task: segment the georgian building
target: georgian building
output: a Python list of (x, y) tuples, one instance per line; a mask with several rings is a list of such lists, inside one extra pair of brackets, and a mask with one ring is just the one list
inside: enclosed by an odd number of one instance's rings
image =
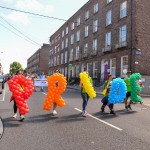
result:
[(28, 57), (27, 64), (27, 71), (31, 73), (41, 74), (43, 72), (46, 74), (48, 74), (48, 70), (49, 54), (49, 44), (43, 44), (43, 46), (39, 49), (29, 58)]
[(70, 18), (50, 37), (49, 62), (49, 74), (53, 73), (55, 69), (59, 69), (63, 74), (69, 77), (78, 77), (79, 73), (86, 67), (91, 76), (99, 80), (102, 79), (102, 80), (106, 78), (108, 73), (110, 73), (115, 77), (125, 77), (127, 70), (131, 70), (133, 72), (138, 72), (144, 75), (150, 75), (150, 62), (149, 64), (150, 53), (149, 49), (150, 45), (150, 33), (149, 35), (150, 27), (150, 1), (132, 0), (90, 0), (82, 7)]

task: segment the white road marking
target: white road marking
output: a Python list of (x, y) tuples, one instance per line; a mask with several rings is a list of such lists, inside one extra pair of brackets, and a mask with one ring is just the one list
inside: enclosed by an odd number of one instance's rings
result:
[[(91, 115), (92, 114), (86, 114), (92, 118), (94, 118), (94, 119), (103, 123), (107, 125), (120, 131), (124, 130), (111, 124), (100, 119), (96, 117)], [(73, 108), (76, 110), (80, 112), (83, 112), (79, 109), (77, 108)]]
[(47, 94), (43, 92), (44, 95), (48, 95)]

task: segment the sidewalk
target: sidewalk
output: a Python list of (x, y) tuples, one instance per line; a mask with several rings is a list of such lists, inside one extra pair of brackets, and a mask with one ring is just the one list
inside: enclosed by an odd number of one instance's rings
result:
[[(99, 86), (101, 87), (94, 87), (94, 89), (98, 95), (102, 95), (103, 87), (104, 86)], [(82, 89), (78, 86), (80, 85), (75, 85), (77, 84), (73, 85), (67, 85), (67, 88), (78, 90)], [(141, 97), (150, 97), (150, 95), (141, 94)]]

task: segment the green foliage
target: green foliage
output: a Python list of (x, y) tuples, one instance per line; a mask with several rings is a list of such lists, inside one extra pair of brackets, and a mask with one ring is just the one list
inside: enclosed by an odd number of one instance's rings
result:
[(22, 66), (19, 62), (15, 61), (14, 62), (10, 64), (10, 68), (9, 72), (12, 73), (16, 73), (18, 69), (19, 71), (19, 69), (23, 70)]

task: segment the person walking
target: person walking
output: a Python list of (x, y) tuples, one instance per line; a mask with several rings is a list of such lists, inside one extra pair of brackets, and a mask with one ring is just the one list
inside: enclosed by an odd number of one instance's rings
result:
[[(83, 100), (82, 107), (82, 117), (86, 117), (87, 115), (86, 108), (88, 103), (89, 97), (88, 93), (87, 93), (85, 88), (84, 87), (83, 83), (82, 83), (80, 79), (81, 94)], [(89, 74), (85, 68), (84, 71), (85, 72), (88, 74), (88, 78), (91, 84), (92, 84), (92, 81), (93, 83), (91, 76), (90, 78)]]
[[(54, 102), (53, 105), (53, 110), (52, 114), (55, 115), (57, 115), (58, 114), (56, 110), (57, 106), (57, 103)], [(60, 73), (60, 72), (57, 68), (54, 73)], [(56, 82), (56, 87), (58, 87), (58, 83), (59, 84), (57, 80)]]
[(128, 112), (129, 109), (132, 110), (131, 105), (132, 101), (130, 100), (128, 104), (128, 100), (131, 95), (131, 88), (130, 79), (131, 71), (127, 71), (127, 76), (124, 80), (126, 84), (127, 88), (127, 90), (126, 97), (124, 101), (125, 101), (125, 108)]
[(105, 82), (104, 87), (104, 92), (103, 90), (104, 98), (102, 99), (102, 103), (103, 103), (101, 107), (101, 112), (105, 112), (104, 111), (107, 104), (110, 110), (110, 114), (114, 114), (115, 116), (115, 113), (113, 109), (114, 105), (115, 104), (108, 104), (109, 91), (110, 91), (112, 80), (112, 75), (110, 74), (108, 74), (107, 79)]
[[(38, 77), (42, 80), (45, 80), (46, 78), (46, 77), (44, 73), (44, 72)], [(41, 80), (41, 89), (40, 91), (43, 92), (44, 90), (43, 84)]]
[[(12, 95), (10, 100), (11, 101), (9, 102), (14, 101), (14, 107), (13, 105), (14, 113), (14, 114), (12, 118), (17, 118), (17, 112), (18, 108), (16, 104), (16, 101), (13, 95)], [(24, 115), (20, 114), (20, 120), (18, 121), (22, 121), (20, 122), (24, 121), (25, 118)], [(16, 73), (15, 75), (22, 75), (22, 71), (19, 69)]]

